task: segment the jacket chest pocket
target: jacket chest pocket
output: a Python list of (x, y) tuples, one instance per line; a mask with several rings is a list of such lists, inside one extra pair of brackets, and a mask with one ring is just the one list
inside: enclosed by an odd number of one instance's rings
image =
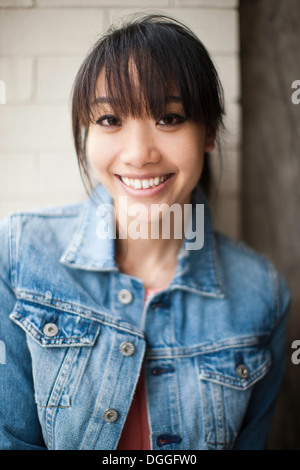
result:
[(88, 318), (35, 303), (19, 301), (9, 317), (26, 332), (28, 346), (30, 350), (32, 359), (32, 369), (36, 403), (42, 408), (64, 408), (70, 407), (90, 353), (100, 330), (100, 324)]
[(221, 349), (199, 356), (198, 362), (203, 421), (206, 445), (212, 449), (226, 449), (231, 448), (238, 433), (248, 406), (254, 385), (266, 375), (271, 366), (271, 358), (270, 351), (262, 345), (256, 344), (252, 346), (240, 346)]

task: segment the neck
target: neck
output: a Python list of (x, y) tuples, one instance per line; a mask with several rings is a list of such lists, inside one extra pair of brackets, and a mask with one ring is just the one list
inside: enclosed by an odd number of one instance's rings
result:
[(182, 239), (140, 239), (134, 240), (130, 238), (124, 239), (116, 239), (116, 252), (119, 264), (123, 262), (124, 259), (131, 259), (137, 263), (141, 261), (145, 262), (146, 258), (154, 264), (160, 265), (163, 260), (167, 257), (169, 257), (171, 252), (176, 256), (182, 244)]
[[(177, 217), (175, 225), (175, 216), (171, 213), (167, 220), (163, 216), (158, 222), (140, 221), (129, 219), (125, 225), (123, 220), (117, 220), (116, 261), (121, 271), (131, 275), (142, 279), (146, 287), (164, 287), (169, 284), (174, 274), (177, 263), (177, 255), (182, 245), (184, 237), (184, 215), (182, 211), (181, 217)], [(133, 226), (135, 230), (135, 236), (133, 236)], [(151, 236), (154, 232), (155, 236)]]

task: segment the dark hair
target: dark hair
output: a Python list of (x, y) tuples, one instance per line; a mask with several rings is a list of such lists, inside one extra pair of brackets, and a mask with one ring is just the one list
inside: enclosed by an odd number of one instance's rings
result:
[[(73, 88), (72, 109), (72, 120), (74, 141), (83, 182), (88, 181), (91, 187), (86, 149), (86, 142), (89, 124), (93, 121), (93, 103), (96, 97), (96, 84), (100, 71), (105, 67), (106, 91), (112, 99), (112, 109), (120, 117), (128, 115), (139, 116), (145, 112), (157, 120), (163, 115), (167, 97), (170, 92), (170, 86), (175, 86), (181, 98), (185, 113), (188, 119), (205, 123), (217, 139), (224, 112), (223, 101), (223, 91), (215, 68), (206, 49), (196, 35), (182, 23), (166, 16), (150, 15), (116, 28), (112, 26), (105, 36), (101, 37), (94, 46), (79, 69)], [(202, 174), (199, 182), (208, 195), (210, 185), (210, 174), (208, 160), (206, 153)], [(131, 74), (133, 62), (135, 69), (135, 77)], [(136, 73), (138, 78), (138, 91), (136, 85)]]

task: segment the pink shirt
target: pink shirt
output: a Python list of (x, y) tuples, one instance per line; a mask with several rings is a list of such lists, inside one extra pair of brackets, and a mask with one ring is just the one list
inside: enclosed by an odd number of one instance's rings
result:
[[(148, 421), (146, 398), (143, 373), (143, 371), (140, 376), (130, 409), (116, 450), (151, 450), (150, 437), (150, 433)], [(158, 289), (146, 289), (145, 302), (149, 295), (160, 290)]]

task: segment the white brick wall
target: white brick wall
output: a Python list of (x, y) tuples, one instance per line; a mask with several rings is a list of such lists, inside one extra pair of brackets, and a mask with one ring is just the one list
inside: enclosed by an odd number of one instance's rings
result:
[[(224, 86), (227, 109), (226, 123), (228, 130), (223, 139), (223, 160), (218, 202), (214, 207), (215, 221), (218, 228), (234, 236), (239, 237), (239, 125), (240, 121), (239, 104), (239, 52), (237, 0), (32, 0), (0, 0), (0, 80), (6, 84), (6, 104), (0, 104), (0, 218), (12, 211), (28, 209), (38, 206), (76, 202), (86, 197), (80, 178), (71, 135), (70, 96), (73, 80), (83, 57), (99, 35), (113, 22), (118, 22), (126, 15), (151, 12), (170, 15), (187, 24), (198, 35), (212, 55)], [(216, 153), (211, 156), (216, 175), (220, 173), (219, 159)]]
[(6, 83), (6, 103), (17, 103), (19, 104), (29, 102), (33, 96), (33, 78), (34, 74), (33, 67), (33, 59), (28, 57), (13, 58), (11, 57), (0, 57), (0, 69), (1, 79)]
[(0, 0), (0, 7), (32, 7), (33, 5), (33, 0)]

